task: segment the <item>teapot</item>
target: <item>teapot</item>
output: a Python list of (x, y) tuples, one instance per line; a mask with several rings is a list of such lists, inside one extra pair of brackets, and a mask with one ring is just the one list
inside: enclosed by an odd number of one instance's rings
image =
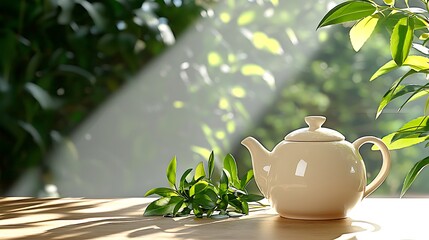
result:
[[(361, 137), (352, 143), (348, 142), (342, 134), (334, 130), (322, 127), (327, 118), (320, 116), (308, 116), (304, 118), (309, 128), (302, 128), (289, 133), (272, 151), (268, 151), (254, 137), (247, 137), (241, 142), (250, 152), (256, 184), (262, 193), (279, 215), (286, 218), (308, 220), (321, 220), (345, 218), (350, 210), (361, 200), (373, 192), (381, 185), (388, 175), (391, 163), (389, 151), (386, 145), (378, 138), (371, 136)], [(382, 166), (378, 174), (372, 182), (367, 185), (366, 171), (365, 166), (359, 151), (360, 147), (366, 143), (375, 144), (381, 152), (382, 158)]]

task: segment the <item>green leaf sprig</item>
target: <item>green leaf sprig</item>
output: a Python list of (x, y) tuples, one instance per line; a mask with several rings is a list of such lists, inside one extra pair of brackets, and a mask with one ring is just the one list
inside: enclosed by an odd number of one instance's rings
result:
[[(403, 80), (415, 74), (424, 74), (427, 80), (429, 75), (429, 0), (422, 0), (413, 2), (420, 7), (410, 7), (409, 0), (404, 0), (399, 6), (406, 6), (405, 8), (395, 6), (396, 0), (383, 0), (383, 4), (370, 0), (349, 0), (339, 4), (330, 10), (318, 24), (317, 28), (353, 21), (357, 21), (350, 30), (350, 39), (354, 50), (358, 52), (376, 29), (387, 29), (390, 36), (390, 42), (389, 46), (392, 59), (378, 69), (369, 80), (372, 81), (401, 67), (405, 67), (409, 70), (392, 84), (391, 88), (385, 93), (377, 109), (376, 118), (378, 118), (388, 104), (395, 99), (408, 95), (398, 110), (399, 111), (408, 103), (424, 97), (426, 101), (423, 111), (423, 115), (406, 123), (396, 131), (384, 137), (383, 140), (390, 150), (405, 148), (427, 141), (425, 147), (429, 147), (429, 83), (419, 84), (404, 83)], [(400, 195), (403, 196), (410, 187), (422, 169), (429, 165), (429, 156), (416, 162), (405, 177)], [(417, 54), (409, 55), (413, 47)]]
[(227, 154), (223, 162), (223, 169), (220, 177), (217, 181), (213, 177), (215, 167), (214, 154), (215, 153), (211, 152), (207, 166), (207, 173), (204, 167), (204, 163), (200, 162), (196, 167), (192, 179), (191, 176), (192, 168), (186, 170), (182, 175), (179, 182), (176, 181), (176, 172), (177, 160), (174, 156), (167, 167), (166, 173), (170, 188), (165, 187), (155, 188), (146, 192), (145, 196), (149, 196), (155, 194), (161, 197), (149, 204), (145, 210), (144, 216), (167, 216), (172, 217), (188, 215), (193, 213), (198, 219), (204, 216), (214, 218), (225, 218), (249, 213), (249, 202), (257, 202), (263, 199), (263, 196), (248, 193), (246, 187), (253, 178), (253, 170), (249, 170), (241, 180), (238, 176), (238, 171), (236, 162), (234, 158), (231, 154)]

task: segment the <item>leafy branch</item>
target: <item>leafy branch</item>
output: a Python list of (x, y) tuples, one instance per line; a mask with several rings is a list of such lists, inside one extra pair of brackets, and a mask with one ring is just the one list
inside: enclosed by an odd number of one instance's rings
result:
[[(398, 130), (384, 137), (383, 140), (391, 150), (409, 147), (427, 141), (425, 147), (429, 147), (429, 124), (427, 120), (429, 109), (429, 83), (423, 84), (403, 84), (403, 80), (415, 74), (424, 74), (428, 80), (429, 66), (429, 50), (427, 46), (429, 39), (429, 16), (428, 12), (429, 6), (429, 0), (414, 1), (417, 7), (410, 7), (409, 0), (404, 0), (405, 7), (397, 7), (395, 0), (383, 0), (383, 4), (379, 4), (372, 0), (351, 0), (339, 4), (329, 11), (320, 22), (317, 28), (353, 21), (357, 21), (350, 30), (350, 39), (354, 50), (358, 52), (365, 43), (377, 29), (385, 28), (390, 35), (390, 50), (392, 59), (377, 70), (372, 76), (370, 81), (374, 80), (401, 67), (406, 67), (410, 70), (393, 83), (391, 87), (382, 98), (377, 109), (376, 118), (378, 118), (387, 105), (392, 101), (402, 96), (408, 96), (398, 109), (399, 112), (405, 105), (426, 96), (426, 101), (423, 111), (423, 115), (406, 123)], [(401, 198), (410, 187), (422, 169), (429, 164), (429, 156), (416, 163), (406, 175), (401, 192)], [(410, 55), (412, 48), (416, 54)]]
[(176, 170), (177, 160), (174, 156), (167, 167), (166, 175), (170, 186), (169, 188), (163, 187), (151, 189), (144, 196), (149, 196), (155, 194), (161, 197), (149, 204), (145, 210), (144, 216), (167, 216), (171, 217), (187, 215), (192, 213), (198, 218), (205, 216), (215, 218), (224, 218), (239, 214), (248, 214), (249, 210), (248, 202), (257, 202), (263, 199), (263, 196), (248, 193), (246, 187), (253, 178), (253, 170), (249, 170), (241, 180), (238, 176), (238, 171), (235, 159), (231, 154), (226, 155), (223, 162), (223, 169), (220, 178), (217, 182), (213, 177), (215, 166), (214, 155), (211, 151), (207, 166), (208, 168), (206, 173), (203, 162), (200, 162), (196, 167), (192, 177), (192, 168), (187, 169), (181, 176), (179, 182), (177, 182)]

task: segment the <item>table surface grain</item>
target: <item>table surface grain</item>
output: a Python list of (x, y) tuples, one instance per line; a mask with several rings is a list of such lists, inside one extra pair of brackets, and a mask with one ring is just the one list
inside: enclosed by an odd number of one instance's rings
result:
[(326, 221), (306, 221), (285, 219), (280, 217), (270, 208), (256, 209), (246, 216), (219, 220), (207, 219), (197, 219), (192, 216), (176, 218), (152, 217), (143, 217), (142, 214), (148, 203), (155, 199), (145, 198), (102, 199), (68, 198), (50, 199), (5, 197), (0, 199), (0, 239), (153, 239), (301, 239), (429, 239), (429, 199), (423, 198), (398, 199), (392, 198), (372, 198), (364, 199), (349, 215), (347, 219)]

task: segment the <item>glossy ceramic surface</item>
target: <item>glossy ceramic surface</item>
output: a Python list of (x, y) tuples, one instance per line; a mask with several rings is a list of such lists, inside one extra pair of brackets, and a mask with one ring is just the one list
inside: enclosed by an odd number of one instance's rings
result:
[[(344, 218), (351, 209), (364, 197), (368, 195), (381, 185), (387, 176), (390, 166), (390, 156), (387, 148), (379, 138), (369, 136), (361, 138), (352, 143), (345, 141), (341, 134), (331, 129), (321, 128), (325, 117), (307, 117), (308, 128), (296, 130), (290, 134), (269, 153), (256, 139), (249, 137), (243, 140), (242, 144), (248, 148), (251, 153), (256, 182), (261, 191), (270, 202), (272, 206), (282, 217), (300, 219), (316, 220)], [(365, 165), (359, 152), (360, 146), (368, 142), (376, 144), (382, 152), (383, 164), (380, 172), (371, 184), (367, 185)]]

